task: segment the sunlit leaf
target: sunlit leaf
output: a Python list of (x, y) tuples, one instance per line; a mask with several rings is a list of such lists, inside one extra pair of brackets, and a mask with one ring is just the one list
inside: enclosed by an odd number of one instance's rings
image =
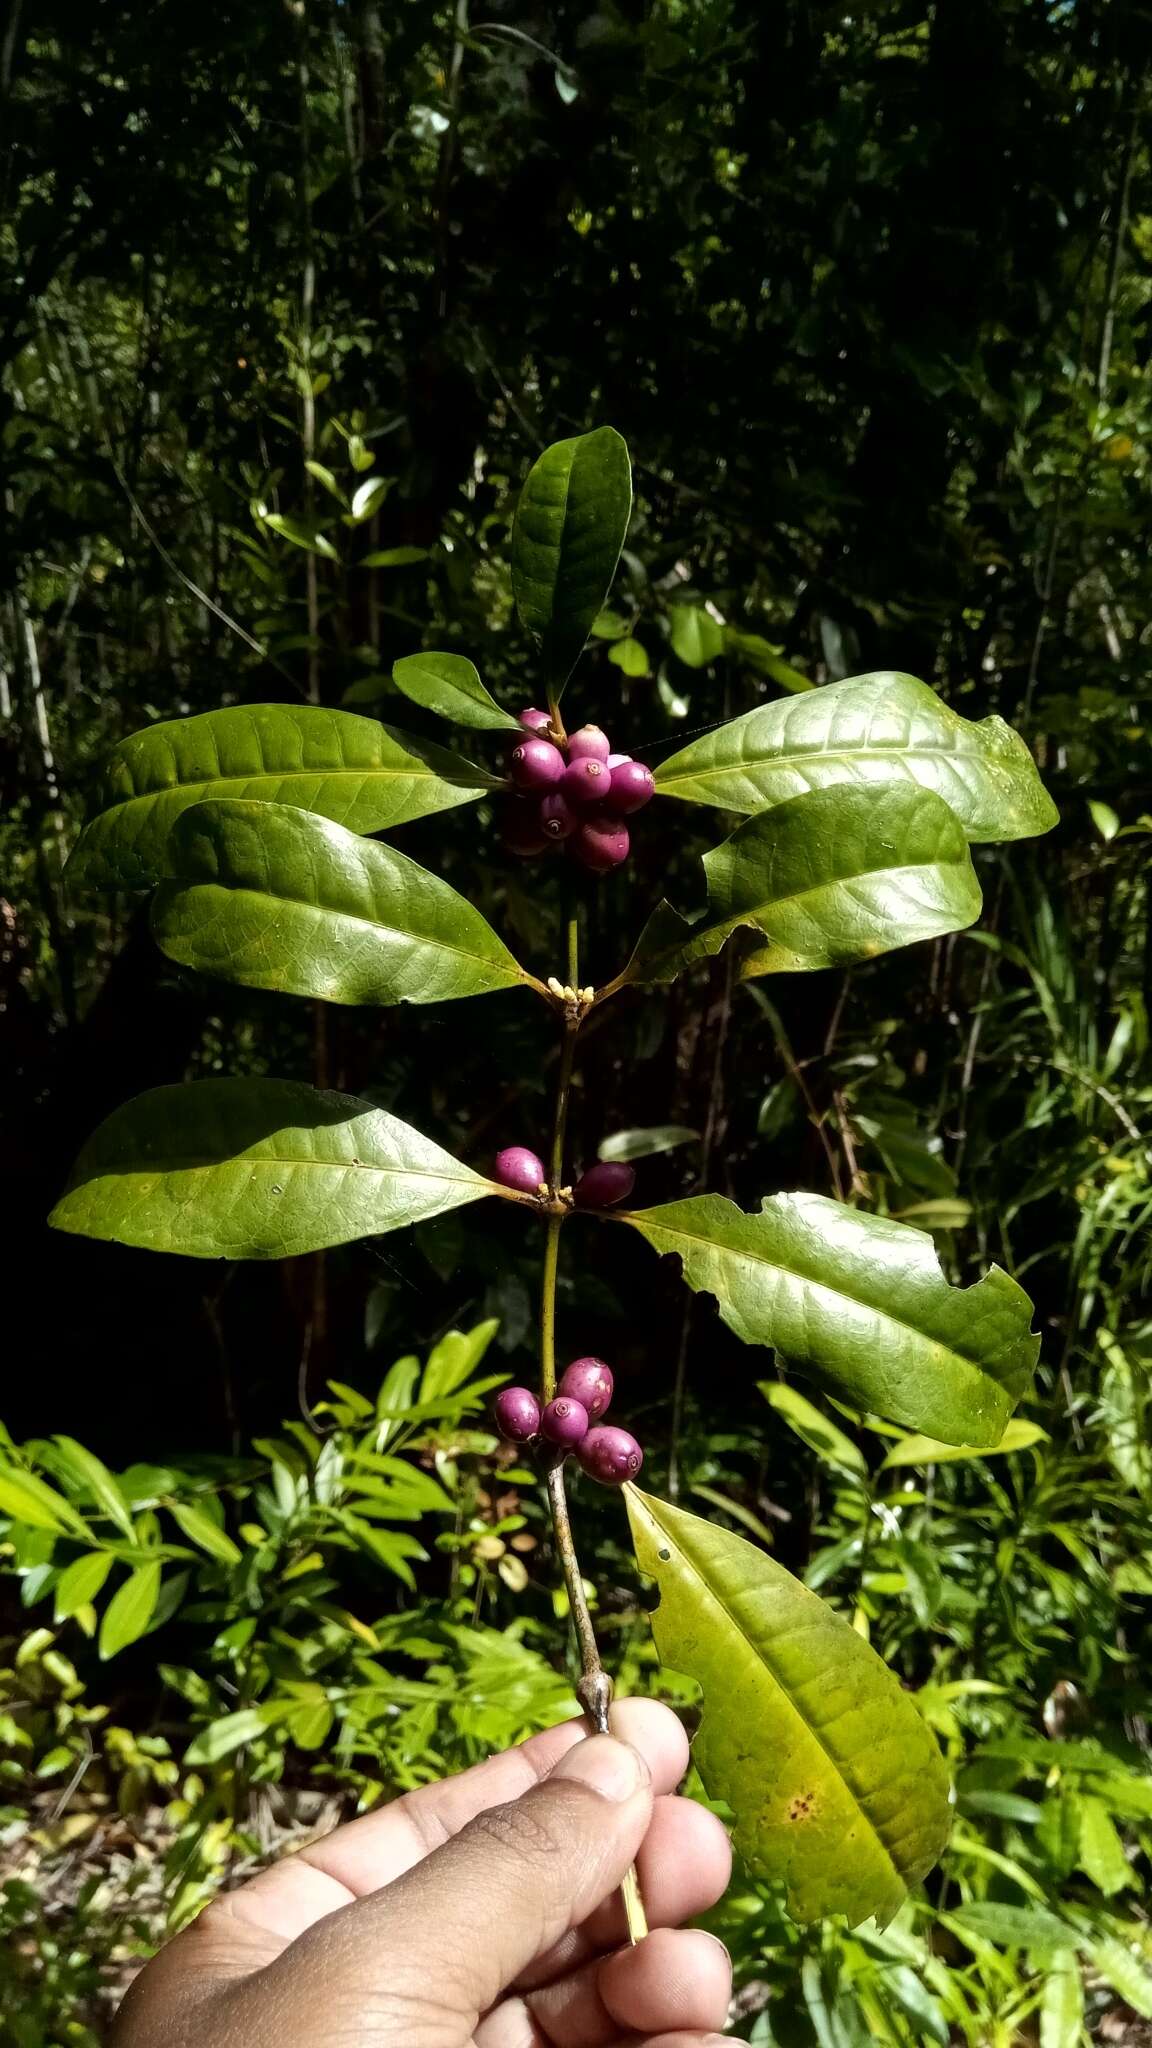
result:
[(393, 665), (392, 675), (396, 686), (406, 697), (454, 723), (475, 729), (510, 730), (524, 736), (515, 716), (498, 705), (483, 683), (474, 664), (465, 657), (449, 653), (429, 652), (402, 658)]
[(736, 1847), (754, 1874), (785, 1883), (789, 1913), (801, 1922), (840, 1912), (854, 1925), (874, 1914), (883, 1925), (894, 1916), (910, 1887), (935, 1864), (948, 1834), (948, 1779), (935, 1739), (897, 1678), (845, 1620), (746, 1540), (628, 1486), (627, 1502), (638, 1563), (660, 1590), (652, 1625), (662, 1663), (694, 1679), (703, 1689), (703, 1717), (693, 1756), (709, 1795), (728, 1804), (736, 1818)]
[(1007, 1424), (998, 1442), (980, 1447), (966, 1444), (944, 1443), (924, 1435), (907, 1436), (895, 1443), (884, 1459), (881, 1470), (891, 1467), (918, 1466), (1017, 1452), (1049, 1440), (1046, 1432), (1037, 1425), (1027, 1420), (1013, 1417)]
[(1049, 831), (1058, 817), (1024, 741), (997, 716), (973, 724), (951, 709), (928, 686), (907, 674), (881, 672), (852, 678), (761, 706), (695, 741), (655, 769), (657, 788), (661, 793), (741, 812), (755, 812), (831, 785), (877, 783), (914, 784), (946, 800), (973, 841), (1011, 840)]
[(687, 667), (700, 668), (709, 665), (723, 654), (725, 647), (725, 629), (703, 607), (680, 605), (672, 608), (669, 618), (670, 639), (673, 652)]
[(953, 1288), (946, 1282), (930, 1235), (809, 1193), (766, 1198), (759, 1214), (746, 1214), (722, 1196), (704, 1195), (620, 1216), (660, 1253), (679, 1255), (687, 1285), (716, 1297), (722, 1319), (747, 1343), (772, 1346), (785, 1366), (810, 1376), (858, 1407), (958, 1444), (995, 1445), (1031, 1378), (1040, 1341), (1030, 1333), (1031, 1303), (1015, 1282), (995, 1266), (973, 1287)]
[(154, 1089), (119, 1108), (91, 1137), (77, 1160), (71, 1182), (49, 1220), (57, 1227), (89, 1236), (202, 1258), (282, 1258), (419, 1222), (500, 1190), (411, 1127), (359, 1098), (276, 1079), (220, 1079)]
[(193, 1503), (175, 1500), (168, 1503), (169, 1511), (184, 1534), (208, 1555), (218, 1561), (227, 1564), (240, 1563), (242, 1551), (221, 1526)]
[(784, 1383), (761, 1381), (760, 1390), (771, 1407), (805, 1444), (830, 1464), (861, 1476), (867, 1475), (867, 1462), (860, 1448), (823, 1413), (794, 1388)]
[(477, 909), (463, 895), (388, 844), (365, 839), (322, 817), (286, 805), (216, 801), (194, 806), (180, 816), (169, 837), (165, 856), (172, 879), (160, 885), (152, 909), (152, 930), (164, 952), (186, 966), (241, 984), (348, 1004), (432, 1002), (539, 984), (520, 966)]
[(237, 706), (152, 726), (123, 740), (112, 752), (98, 786), (93, 815), (73, 850), (67, 872), (101, 886), (150, 887), (163, 876), (167, 835), (180, 812), (206, 799), (226, 797), (274, 802), (318, 813), (359, 832), (373, 832), (476, 800), (486, 789), (500, 787), (497, 778), (432, 743), (348, 712), (307, 705)]
[(103, 1659), (109, 1659), (137, 1640), (146, 1632), (156, 1610), (160, 1588), (162, 1565), (158, 1562), (149, 1562), (136, 1568), (116, 1590), (104, 1611), (98, 1638), (99, 1655)]

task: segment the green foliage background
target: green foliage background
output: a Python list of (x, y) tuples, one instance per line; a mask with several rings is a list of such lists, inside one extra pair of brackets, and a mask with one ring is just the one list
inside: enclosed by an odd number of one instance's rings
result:
[[(617, 1232), (561, 1296), (563, 1341), (613, 1358), (660, 1484), (761, 1541), (855, 1617), (918, 1695), (959, 1773), (958, 1823), (942, 1875), (885, 1939), (789, 1931), (770, 1888), (738, 1880), (722, 1923), (739, 1965), (742, 2037), (835, 2048), (861, 2040), (1063, 2043), (1152, 2020), (1146, 1686), (1152, 1563), (1147, 1226), (1150, 1198), (1148, 565), (1152, 231), (1147, 6), (1040, 0), (879, 0), (852, 13), (793, 0), (499, 10), (351, 3), (124, 9), (49, 3), (9, 12), (0, 70), (6, 143), (0, 296), (4, 460), (0, 707), (0, 1089), (5, 1151), (10, 1457), (90, 1518), (109, 1509), (45, 1441), (63, 1431), (98, 1453), (194, 1575), (138, 1644), (108, 1636), (103, 1586), (46, 1587), (24, 1487), (3, 1553), (11, 1878), (3, 1904), (21, 1995), (2, 2002), (19, 2048), (84, 2039), (133, 1950), (317, 1809), (455, 1765), (565, 1708), (564, 1637), (535, 1499), (500, 1465), (476, 1404), (411, 1420), (410, 1469), (445, 1493), (374, 1521), (348, 1505), (341, 1461), (377, 1429), (376, 1392), (391, 1362), (498, 1318), (482, 1372), (517, 1370), (530, 1329), (530, 1258), (520, 1217), (483, 1210), (319, 1261), (217, 1271), (48, 1235), (41, 1224), (81, 1139), (126, 1096), (189, 1075), (265, 1070), (357, 1087), (481, 1168), (497, 1142), (535, 1142), (546, 1116), (546, 1034), (513, 993), (492, 997), (477, 1031), (442, 1009), (319, 1013), (181, 974), (155, 950), (133, 902), (68, 895), (60, 869), (108, 745), (145, 723), (234, 701), (343, 702), (438, 737), (389, 682), (392, 661), (428, 645), (468, 652), (506, 705), (539, 698), (510, 610), (508, 524), (522, 474), (545, 442), (609, 420), (631, 443), (639, 495), (611, 613), (565, 699), (654, 763), (700, 728), (788, 692), (876, 667), (910, 670), (973, 719), (996, 710), (1026, 733), (1063, 815), (1053, 837), (976, 856), (987, 900), (983, 930), (851, 971), (734, 987), (722, 957), (670, 991), (637, 992), (586, 1052), (573, 1129), (584, 1158), (660, 1141), (638, 1161), (646, 1202), (709, 1187), (751, 1208), (776, 1188), (808, 1187), (933, 1229), (950, 1279), (970, 1281), (997, 1258), (1034, 1294), (1044, 1339), (1030, 1439), (1002, 1457), (941, 1462), (753, 1380), (749, 1354)], [(537, 974), (556, 965), (556, 904), (547, 870), (507, 871), (485, 805), (403, 828), (401, 845), (467, 891)], [(606, 888), (592, 973), (615, 971), (659, 895), (688, 896), (710, 815), (659, 803), (640, 820), (629, 884)], [(579, 1501), (608, 1646), (632, 1683), (653, 1682), (640, 1594), (616, 1503)], [(202, 1730), (254, 1713), (231, 1750)], [(413, 1365), (380, 1411), (416, 1401)]]

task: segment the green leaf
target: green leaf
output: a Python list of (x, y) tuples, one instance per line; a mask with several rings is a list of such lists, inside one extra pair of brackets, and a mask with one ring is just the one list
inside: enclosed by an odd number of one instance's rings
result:
[(172, 1501), (167, 1504), (170, 1512), (183, 1533), (209, 1556), (224, 1564), (235, 1564), (240, 1562), (243, 1554), (240, 1548), (225, 1531), (205, 1512), (190, 1502)]
[(429, 559), (429, 549), (417, 546), (400, 545), (395, 547), (372, 551), (360, 559), (356, 566), (360, 568), (395, 568), (411, 566)]
[(476, 729), (523, 731), (515, 717), (497, 704), (483, 683), (474, 664), (465, 657), (449, 653), (428, 652), (399, 659), (393, 666), (392, 675), (397, 688), (412, 701), (457, 724)]
[(173, 878), (160, 886), (151, 911), (152, 932), (165, 953), (186, 966), (245, 985), (354, 1005), (439, 1001), (538, 984), (522, 969), (477, 909), (447, 884), (390, 845), (364, 838), (306, 811), (278, 804), (214, 801), (194, 806), (178, 819), (168, 841), (166, 858)]
[(531, 469), (521, 492), (512, 534), (512, 588), (521, 623), (541, 644), (549, 679), (558, 694), (576, 662), (598, 616), (615, 573), (632, 509), (631, 467), (625, 442), (613, 429), (607, 427), (549, 446)]
[(186, 1766), (214, 1765), (267, 1732), (268, 1723), (265, 1715), (259, 1709), (247, 1708), (222, 1717), (204, 1727), (186, 1750), (183, 1761)]
[(338, 560), (336, 548), (318, 526), (292, 517), (271, 512), (261, 514), (263, 524), (279, 536), (305, 551), (318, 554), (330, 560)]
[(669, 620), (671, 647), (678, 659), (690, 668), (702, 668), (717, 660), (725, 651), (725, 629), (702, 607), (679, 605), (672, 609)]
[(829, 785), (892, 782), (917, 785), (948, 801), (972, 841), (1010, 840), (1046, 832), (1056, 823), (1058, 812), (1043, 787), (1025, 742), (997, 716), (971, 723), (944, 704), (928, 686), (907, 674), (880, 672), (838, 682), (762, 706), (689, 744), (654, 771), (659, 792), (739, 812), (756, 812)]
[(130, 1539), (135, 1536), (130, 1507), (120, 1487), (108, 1469), (97, 1456), (70, 1436), (56, 1435), (53, 1441), (67, 1468), (74, 1473), (87, 1493)]
[(626, 1496), (638, 1564), (657, 1582), (660, 1598), (652, 1623), (661, 1662), (695, 1680), (703, 1690), (703, 1720), (693, 1755), (710, 1798), (724, 1800), (736, 1816), (735, 1844), (755, 1875), (785, 1882), (789, 1913), (802, 1922), (841, 1912), (855, 1925), (874, 1914), (883, 1925), (899, 1910), (907, 1891), (939, 1858), (949, 1827), (948, 1779), (935, 1738), (895, 1676), (848, 1623), (748, 1541), (628, 1486)]
[(34, 1473), (15, 1467), (0, 1467), (0, 1512), (29, 1527), (89, 1536), (90, 1532), (82, 1518), (65, 1498)]
[(282, 1258), (403, 1227), (501, 1191), (412, 1128), (359, 1098), (276, 1079), (220, 1079), (154, 1089), (121, 1107), (97, 1129), (80, 1154), (68, 1189), (49, 1218), (55, 1226), (79, 1234), (203, 1258)]
[(812, 680), (783, 659), (780, 648), (759, 635), (726, 625), (725, 630), (725, 650), (738, 661), (776, 682), (779, 687), (793, 693), (809, 692), (816, 687)]
[(420, 1387), (420, 1402), (427, 1403), (443, 1400), (456, 1392), (473, 1374), (483, 1359), (499, 1327), (499, 1318), (489, 1318), (467, 1332), (451, 1330), (437, 1343), (430, 1355), (424, 1370)]
[(965, 928), (980, 914), (981, 894), (960, 823), (940, 798), (902, 784), (872, 789), (829, 789), (798, 798), (747, 820), (723, 844), (704, 856), (709, 904), (698, 922), (689, 927), (667, 904), (658, 907), (621, 981), (670, 980), (687, 965), (718, 953), (735, 933), (748, 927), (766, 940), (741, 959), (742, 980), (782, 971), (811, 971), (870, 958), (895, 948)]
[(1083, 1989), (1077, 1955), (1072, 1947), (1054, 1955), (1044, 1984), (1040, 2008), (1040, 2048), (1079, 2048), (1083, 2033), (1084, 2006)]
[(1079, 1801), (1080, 1826), (1077, 1865), (1106, 1897), (1110, 1897), (1136, 1882), (1135, 1874), (1126, 1857), (1121, 1839), (1104, 1800), (1094, 1796), (1082, 1795)]
[(631, 636), (615, 642), (608, 650), (608, 660), (630, 678), (646, 678), (651, 672), (649, 655), (642, 643)]
[(1048, 1440), (1047, 1433), (1035, 1424), (1021, 1418), (1012, 1418), (1007, 1424), (998, 1442), (980, 1447), (969, 1444), (944, 1443), (924, 1435), (907, 1436), (895, 1443), (884, 1459), (881, 1470), (892, 1467), (917, 1466), (1016, 1452)]
[(637, 1127), (615, 1132), (604, 1138), (598, 1148), (597, 1156), (601, 1161), (622, 1162), (662, 1154), (699, 1140), (700, 1133), (692, 1128), (675, 1124), (666, 1124), (652, 1127)]
[(501, 785), (497, 779), (449, 751), (356, 714), (309, 705), (235, 706), (153, 726), (126, 739), (113, 750), (100, 782), (94, 815), (82, 832), (69, 862), (70, 879), (79, 874), (101, 886), (150, 887), (164, 875), (166, 839), (177, 815), (206, 798), (256, 799), (295, 806), (330, 818), (357, 832), (374, 832), (464, 804)]
[(304, 469), (344, 508), (347, 503), (345, 494), (332, 470), (314, 459), (305, 459)]
[(772, 1346), (784, 1364), (824, 1384), (849, 1403), (952, 1443), (995, 1445), (1032, 1375), (1040, 1341), (1029, 1333), (1032, 1306), (1021, 1288), (996, 1266), (970, 1288), (953, 1288), (945, 1281), (931, 1237), (894, 1221), (854, 1210), (825, 1197), (800, 1193), (767, 1197), (758, 1214), (746, 1214), (725, 1198), (709, 1194), (621, 1215), (618, 1220), (639, 1231), (659, 1254), (679, 1254), (688, 1286), (716, 1296), (722, 1318), (744, 1342)]
[(77, 1559), (63, 1570), (56, 1584), (54, 1614), (57, 1623), (69, 1618), (79, 1609), (93, 1602), (102, 1589), (114, 1561), (109, 1552), (93, 1552)]
[(392, 478), (375, 477), (367, 479), (355, 489), (351, 504), (350, 523), (357, 524), (366, 522), (378, 509), (391, 487)]
[(1050, 1957), (1061, 1954), (1077, 1944), (1077, 1932), (1053, 1913), (1039, 1906), (1020, 1907), (988, 1901), (977, 1901), (958, 1906), (945, 1915), (945, 1923), (964, 1936), (973, 1935), (980, 1941), (1011, 1949), (1025, 1949), (1039, 1957)]
[(140, 1566), (119, 1586), (106, 1607), (102, 1618), (98, 1640), (99, 1654), (102, 1660), (110, 1659), (145, 1633), (155, 1612), (160, 1589), (162, 1565), (158, 1562), (150, 1562)]
[(1104, 1981), (1142, 2018), (1152, 2021), (1152, 1976), (1127, 1944), (1118, 1938), (1107, 1938), (1084, 1944), (1090, 1960)]
[(782, 1383), (761, 1381), (758, 1386), (769, 1405), (806, 1445), (827, 1462), (859, 1476), (867, 1476), (867, 1463), (861, 1449), (797, 1390)]

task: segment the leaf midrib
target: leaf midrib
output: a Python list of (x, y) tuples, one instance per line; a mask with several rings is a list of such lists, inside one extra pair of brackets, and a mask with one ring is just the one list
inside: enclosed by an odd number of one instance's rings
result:
[(356, 1171), (398, 1178), (438, 1179), (450, 1184), (469, 1185), (473, 1177), (485, 1185), (481, 1177), (447, 1173), (440, 1169), (397, 1166), (383, 1166), (360, 1160), (326, 1160), (314, 1158), (277, 1157), (238, 1153), (224, 1159), (195, 1157), (188, 1159), (171, 1160), (164, 1157), (139, 1164), (118, 1167), (111, 1163), (94, 1165), (87, 1181), (76, 1183), (80, 1186), (99, 1178), (125, 1178), (138, 1174), (171, 1173), (216, 1170), (242, 1166), (249, 1169), (262, 1168), (277, 1170), (287, 1167), (301, 1167), (324, 1171)]
[[(664, 1224), (652, 1226), (668, 1236), (679, 1236), (689, 1243), (696, 1243), (735, 1258), (748, 1258), (805, 1285), (845, 1299), (877, 1316), (894, 1327), (941, 1348), (959, 1365), (991, 1380), (1003, 1393), (1009, 1391), (981, 1361), (953, 1349), (951, 1343), (932, 1337), (915, 1323), (911, 1323), (842, 1286), (819, 1281), (777, 1259), (773, 1259), (754, 1251), (736, 1250), (730, 1245), (717, 1245), (716, 1240)], [(637, 1214), (620, 1215), (620, 1220), (631, 1222), (644, 1231)]]
[[(812, 1738), (841, 1782), (900, 1885), (906, 1890), (905, 1880), (884, 1838), (863, 1805), (855, 1789), (845, 1774), (845, 1770), (815, 1726), (808, 1721), (766, 1653), (753, 1643), (741, 1622), (713, 1583), (704, 1576), (679, 1539), (660, 1524), (655, 1515), (651, 1515), (666, 1540), (675, 1543), (678, 1553), (705, 1593), (722, 1612), (745, 1644), (753, 1657), (763, 1668), (796, 1719)], [(800, 1592), (807, 1591), (797, 1581)]]
[(134, 792), (131, 796), (118, 798), (95, 814), (92, 822), (108, 818), (131, 805), (165, 797), (192, 794), (262, 781), (273, 781), (279, 783), (327, 781), (354, 776), (362, 781), (413, 780), (426, 779), (440, 781), (453, 788), (498, 788), (503, 786), (497, 778), (490, 778), (478, 771), (475, 783), (455, 780), (426, 765), (415, 767), (351, 767), (277, 770), (261, 767), (244, 774), (231, 774)]
[(969, 750), (931, 746), (901, 746), (895, 744), (885, 747), (874, 746), (855, 748), (812, 748), (797, 752), (749, 756), (735, 762), (702, 765), (662, 778), (659, 770), (655, 771), (657, 786), (664, 789), (679, 781), (688, 781), (742, 773), (765, 765), (772, 768), (793, 768), (809, 762), (840, 764), (863, 760), (911, 759), (978, 760), (989, 766), (988, 758), (977, 746)]
[(397, 938), (446, 952), (500, 973), (511, 982), (527, 980), (527, 972), (516, 961), (494, 931), (491, 935), (512, 965), (507, 968), (502, 960), (493, 961), (488, 957), (447, 941), (388, 924), (360, 913), (313, 902), (295, 895), (262, 890), (249, 884), (232, 885), (216, 878), (191, 880), (176, 877), (168, 885), (174, 890), (190, 893), (195, 890), (219, 889), (229, 898), (250, 897), (259, 902), (282, 904), (309, 912), (322, 919), (336, 917), (371, 931), (387, 933)]

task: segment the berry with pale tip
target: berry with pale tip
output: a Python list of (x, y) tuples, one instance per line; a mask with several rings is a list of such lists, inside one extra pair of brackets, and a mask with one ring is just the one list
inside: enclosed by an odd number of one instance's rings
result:
[(633, 757), (624, 753), (609, 753), (605, 765), (610, 771), (618, 767), (632, 761)]
[(521, 1146), (510, 1146), (500, 1151), (494, 1160), (493, 1176), (500, 1185), (512, 1191), (527, 1194), (536, 1194), (547, 1179), (545, 1168), (541, 1158), (528, 1148)]
[(569, 1450), (579, 1445), (589, 1431), (589, 1418), (586, 1410), (579, 1401), (563, 1396), (557, 1396), (544, 1407), (540, 1421), (540, 1431), (547, 1441)]
[(588, 807), (601, 802), (607, 796), (612, 776), (604, 763), (592, 757), (580, 757), (571, 761), (563, 775), (561, 791), (568, 800), (580, 807)]
[(604, 1425), (590, 1428), (577, 1446), (576, 1455), (582, 1470), (599, 1483), (618, 1486), (636, 1478), (643, 1464), (643, 1451), (632, 1433), (618, 1427)]
[(518, 724), (535, 734), (546, 734), (551, 724), (550, 712), (536, 707), (530, 706), (524, 708), (518, 715)]
[(525, 1387), (512, 1387), (501, 1390), (494, 1403), (494, 1418), (501, 1435), (514, 1442), (529, 1442), (539, 1433), (541, 1421), (540, 1405), (534, 1394)]
[(509, 764), (509, 774), (517, 787), (526, 792), (541, 792), (554, 787), (565, 777), (566, 769), (563, 755), (549, 740), (532, 736), (520, 743), (512, 752)]
[(593, 724), (588, 724), (574, 732), (568, 739), (567, 748), (570, 761), (585, 758), (594, 759), (603, 764), (607, 763), (611, 750), (610, 743), (604, 732)]
[(556, 843), (568, 838), (576, 828), (577, 818), (562, 792), (554, 790), (540, 800), (537, 810), (538, 828), (547, 843)]
[(635, 1170), (627, 1163), (602, 1161), (589, 1168), (578, 1180), (571, 1193), (575, 1206), (588, 1209), (601, 1209), (614, 1206), (628, 1198), (635, 1186)]
[(558, 1394), (577, 1401), (583, 1406), (592, 1422), (598, 1421), (608, 1408), (612, 1397), (614, 1381), (611, 1369), (603, 1360), (593, 1356), (584, 1356), (573, 1361), (565, 1370), (559, 1382)]

